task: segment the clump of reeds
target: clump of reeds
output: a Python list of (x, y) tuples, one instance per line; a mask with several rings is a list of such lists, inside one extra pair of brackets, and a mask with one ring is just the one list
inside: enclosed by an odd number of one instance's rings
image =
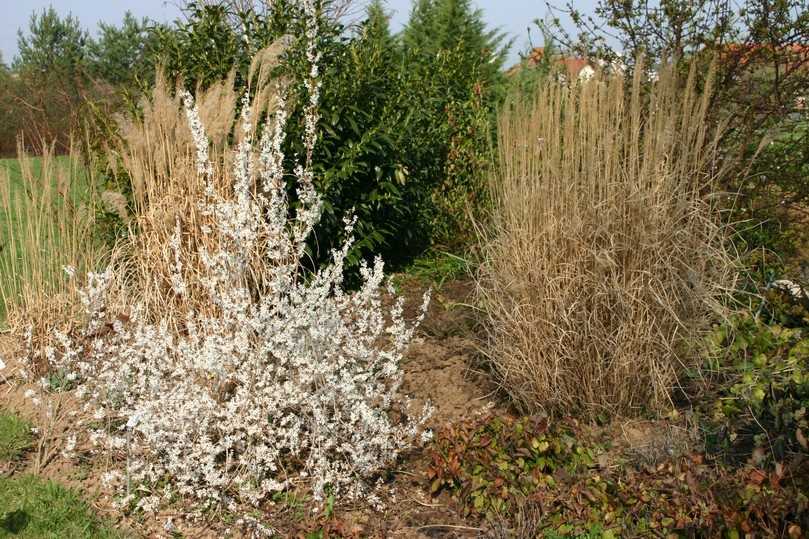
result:
[(656, 83), (645, 82), (640, 66), (631, 84), (616, 78), (566, 86), (547, 80), (530, 102), (510, 102), (502, 112), (499, 124), (499, 169), (490, 182), (494, 205), (491, 230), (480, 234), (484, 259), (479, 272), (479, 295), (487, 313), (486, 353), (504, 387), (522, 408), (595, 416), (604, 413), (636, 414), (669, 406), (681, 372), (696, 363), (695, 342), (734, 277), (734, 259), (729, 252), (711, 193), (716, 174), (718, 130), (710, 130), (706, 117), (711, 91), (710, 76), (701, 92), (696, 91), (693, 71), (685, 81), (670, 66), (661, 69)]
[(74, 289), (65, 272), (65, 268), (74, 268), (79, 271), (91, 271), (103, 255), (103, 247), (93, 232), (99, 199), (89, 172), (75, 153), (65, 156), (56, 156), (52, 147), (45, 146), (42, 156), (32, 157), (24, 152), (21, 144), (17, 161), (9, 160), (0, 165), (0, 323), (20, 331), (32, 331), (38, 335), (56, 321), (64, 322), (74, 319), (78, 303)]

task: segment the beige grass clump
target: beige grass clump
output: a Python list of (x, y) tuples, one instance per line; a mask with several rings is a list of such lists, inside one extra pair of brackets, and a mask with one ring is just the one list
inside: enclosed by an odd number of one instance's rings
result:
[(79, 272), (93, 271), (104, 255), (104, 246), (94, 233), (96, 210), (100, 202), (90, 174), (76, 153), (59, 157), (54, 154), (53, 147), (43, 144), (44, 152), (40, 157), (31, 157), (20, 147), (17, 162), (8, 161), (0, 167), (0, 326), (4, 323), (18, 334), (30, 332), (31, 339), (42, 337), (55, 324), (63, 325), (75, 319), (81, 310), (73, 285), (66, 274), (65, 268), (73, 268)]
[[(178, 91), (172, 90), (164, 75), (158, 73), (153, 91), (141, 101), (141, 117), (121, 117), (118, 123), (120, 138), (110, 149), (129, 177), (135, 209), (131, 223), (134, 233), (118, 244), (112, 257), (117, 283), (113, 288), (114, 303), (124, 306), (136, 303), (147, 306), (151, 315), (165, 320), (190, 311), (203, 312), (212, 307), (204, 290), (190, 290), (182, 298), (172, 293), (172, 276), (178, 262), (170, 247), (172, 237), (179, 222), (184, 232), (181, 264), (186, 275), (205, 273), (198, 254), (201, 248), (215, 253), (219, 246), (211, 244), (211, 235), (201, 232), (215, 224), (211, 217), (202, 214), (198, 202), (205, 199), (205, 184), (197, 169), (196, 148), (189, 128), (184, 105)], [(213, 187), (222, 196), (229, 197), (233, 181), (229, 147), (229, 136), (243, 132), (239, 126), (239, 96), (234, 87), (235, 71), (229, 77), (205, 89), (198, 89), (195, 98), (200, 117), (210, 141), (209, 153), (216, 172), (212, 177), (216, 183)], [(274, 92), (280, 81), (271, 80), (271, 71), (277, 66), (283, 46), (280, 41), (258, 53), (251, 65), (248, 78), (252, 83), (252, 122), (254, 130), (259, 119), (272, 115), (278, 103)], [(240, 143), (238, 135), (233, 143)]]
[(711, 89), (710, 76), (702, 93), (696, 91), (694, 71), (683, 82), (669, 66), (660, 71), (657, 83), (645, 84), (642, 65), (630, 85), (616, 78), (568, 86), (547, 80), (531, 102), (510, 102), (499, 120), (499, 169), (490, 182), (494, 203), (492, 225), (480, 238), (484, 258), (478, 277), (478, 294), (487, 314), (486, 354), (506, 390), (522, 408), (556, 413), (635, 414), (669, 407), (682, 370), (697, 365), (694, 344), (735, 277), (734, 264), (711, 192), (717, 174), (717, 131), (709, 129), (706, 117)]
[[(120, 162), (128, 175), (136, 206), (140, 210), (156, 199), (160, 199), (178, 183), (191, 187), (182, 173), (186, 171), (189, 162), (194, 163), (193, 144), (184, 114), (181, 99), (170, 86), (164, 74), (158, 71), (151, 95), (141, 99), (141, 113), (140, 117), (121, 116), (118, 121), (120, 141), (112, 150), (120, 157)], [(228, 78), (197, 94), (201, 118), (209, 128), (209, 136), (214, 147), (221, 153), (227, 142), (227, 136), (231, 131), (238, 98), (233, 88), (235, 71)], [(197, 193), (188, 193), (188, 198)]]

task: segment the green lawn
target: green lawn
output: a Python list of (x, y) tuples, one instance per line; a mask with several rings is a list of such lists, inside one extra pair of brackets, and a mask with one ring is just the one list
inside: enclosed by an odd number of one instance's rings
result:
[(0, 477), (0, 538), (29, 539), (97, 539), (120, 538), (124, 535), (110, 527), (95, 515), (88, 504), (74, 491), (51, 481), (29, 475), (9, 477)]
[[(85, 171), (80, 169), (76, 164), (71, 162), (70, 156), (55, 156), (55, 165), (59, 171), (70, 177), (71, 181), (70, 198), (76, 201), (87, 200), (89, 196), (89, 190), (88, 177)], [(11, 198), (18, 202), (30, 187), (23, 178), (20, 159), (0, 159), (0, 170), (9, 174)], [(42, 173), (42, 159), (38, 157), (31, 157), (31, 170), (35, 178), (40, 178)], [(0, 224), (6, 225), (8, 212), (0, 205)], [(57, 178), (53, 177), (50, 182), (54, 189), (57, 185)], [(61, 202), (57, 196), (53, 202), (61, 207)], [(4, 175), (0, 173), (0, 180), (4, 180)]]
[[(115, 538), (123, 536), (110, 528), (94, 515), (87, 503), (74, 491), (51, 481), (30, 475), (0, 477), (0, 538), (51, 538), (55, 539), (86, 538)], [(33, 442), (31, 424), (11, 412), (0, 410), (0, 462), (18, 459)]]

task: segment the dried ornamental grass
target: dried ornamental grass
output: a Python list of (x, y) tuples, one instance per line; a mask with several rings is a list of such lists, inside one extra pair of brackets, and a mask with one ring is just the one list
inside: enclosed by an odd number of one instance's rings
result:
[[(229, 196), (234, 181), (233, 153), (228, 146), (229, 137), (239, 120), (237, 95), (234, 89), (234, 74), (204, 90), (198, 89), (195, 97), (196, 109), (209, 141), (210, 166), (216, 171), (206, 179), (198, 173), (195, 142), (188, 128), (188, 121), (181, 91), (172, 92), (163, 74), (159, 72), (150, 96), (141, 102), (141, 117), (124, 117), (119, 119), (119, 137), (110, 148), (111, 155), (122, 164), (131, 185), (134, 213), (128, 221), (136, 232), (118, 244), (113, 257), (117, 268), (111, 286), (117, 304), (141, 303), (152, 320), (172, 320), (188, 310), (203, 311), (212, 306), (204, 288), (191, 284), (183, 297), (170, 294), (174, 267), (179, 261), (187, 272), (200, 274), (206, 270), (199, 253), (217, 249), (215, 237), (202, 231), (214, 225), (214, 220), (203, 214), (199, 201), (207, 196), (210, 188), (219, 196)], [(289, 38), (283, 38), (257, 54), (251, 65), (248, 79), (252, 86), (249, 94), (254, 95), (250, 119), (252, 132), (256, 131), (260, 118), (274, 114), (281, 105), (282, 97), (276, 94), (280, 84), (271, 83), (271, 75)], [(182, 225), (188, 248), (178, 254), (179, 260), (165, 248), (171, 240), (178, 218)], [(258, 256), (256, 272), (261, 272), (262, 259)], [(236, 144), (243, 130), (236, 127)]]
[(86, 271), (93, 270), (103, 257), (104, 249), (94, 233), (95, 217), (100, 200), (93, 187), (95, 183), (75, 152), (65, 156), (56, 156), (52, 147), (43, 144), (43, 155), (36, 157), (28, 156), (20, 146), (17, 160), (0, 164), (0, 327), (4, 323), (19, 336), (31, 327), (38, 338), (44, 336), (48, 325), (73, 320), (80, 313), (74, 287), (65, 277), (62, 267), (71, 266)]
[(491, 183), (494, 207), (491, 230), (480, 232), (484, 261), (480, 268), (478, 293), (487, 313), (486, 353), (506, 389), (522, 407), (564, 413), (636, 413), (669, 406), (680, 373), (696, 364), (693, 344), (734, 278), (734, 259), (726, 249), (725, 235), (710, 195), (716, 173), (716, 134), (709, 131), (706, 119), (711, 80), (701, 94), (694, 89), (694, 72), (684, 82), (668, 67), (661, 70), (659, 81), (647, 87), (641, 79), (641, 68), (628, 88), (616, 78), (566, 86), (548, 80), (531, 102), (512, 102), (501, 114), (499, 129), (500, 166)]

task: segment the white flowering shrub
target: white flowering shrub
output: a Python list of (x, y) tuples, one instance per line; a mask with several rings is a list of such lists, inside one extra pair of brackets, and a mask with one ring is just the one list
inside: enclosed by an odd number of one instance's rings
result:
[[(311, 161), (318, 119), (317, 24), (312, 1), (304, 1), (310, 69), (304, 145), (306, 152), (294, 170), (297, 204), (291, 212), (284, 175), (282, 146), (287, 112), (282, 100), (255, 143), (249, 104), (245, 99), (239, 128), (240, 140), (232, 154), (232, 192), (225, 196), (215, 189), (217, 169), (208, 158), (208, 142), (192, 96), (184, 94), (188, 122), (196, 144), (198, 172), (209, 187), (200, 208), (213, 225), (204, 230), (215, 250), (190, 245), (179, 218), (167, 252), (173, 263), (170, 293), (181, 299), (191, 289), (203, 289), (211, 308), (157, 320), (139, 304), (115, 317), (107, 296), (115, 269), (89, 275), (81, 294), (88, 322), (80, 336), (57, 335), (58, 346), (46, 351), (52, 369), (65, 373), (98, 421), (90, 436), (96, 444), (118, 452), (125, 469), (107, 475), (109, 482), (158, 484), (168, 482), (171, 491), (216, 504), (236, 497), (256, 504), (269, 494), (302, 482), (310, 485), (317, 499), (327, 490), (350, 497), (369, 494), (370, 479), (426, 433), (423, 426), (429, 410), (415, 412), (397, 396), (402, 377), (399, 364), (417, 323), (409, 324), (403, 319), (403, 300), (384, 301), (383, 261), (362, 267), (363, 284), (354, 292), (343, 290), (343, 263), (351, 245), (352, 219), (346, 219), (346, 243), (333, 254), (333, 263), (314, 272), (303, 270), (306, 242), (321, 214), (321, 200), (314, 188)], [(182, 262), (190, 248), (203, 261), (204, 271), (188, 271)], [(152, 509), (160, 500), (151, 495), (144, 502)], [(425, 294), (422, 317), (429, 299)]]

